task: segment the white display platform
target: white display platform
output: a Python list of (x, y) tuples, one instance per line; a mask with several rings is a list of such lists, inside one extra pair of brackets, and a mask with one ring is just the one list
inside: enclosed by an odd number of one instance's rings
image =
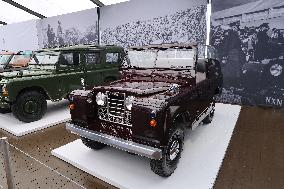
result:
[(193, 131), (186, 133), (184, 148), (178, 167), (172, 176), (167, 178), (163, 178), (157, 175), (152, 172), (149, 163), (149, 159), (139, 156), (131, 155), (123, 151), (110, 147), (97, 151), (92, 150), (86, 147), (82, 143), (80, 139), (52, 151), (53, 155), (92, 175), (112, 185), (120, 188), (135, 189), (163, 189), (167, 188), (180, 189), (207, 189), (212, 188), (222, 162), (240, 112), (241, 107), (233, 105), (216, 104), (216, 112), (212, 123), (207, 125), (201, 125)]
[(59, 124), (68, 121), (70, 118), (70, 114), (68, 106), (68, 101), (66, 100), (62, 100), (64, 101), (54, 102), (48, 102), (47, 108), (47, 112), (41, 120), (30, 123), (24, 123), (15, 118), (12, 113), (2, 114), (0, 112), (0, 128), (18, 137), (21, 136), (40, 130)]

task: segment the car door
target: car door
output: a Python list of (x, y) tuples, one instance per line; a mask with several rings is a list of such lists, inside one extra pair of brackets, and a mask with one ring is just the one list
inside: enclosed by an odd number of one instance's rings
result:
[(85, 68), (84, 71), (84, 78), (85, 86), (87, 89), (91, 89), (91, 88), (100, 84), (103, 82), (102, 70), (104, 69), (104, 65), (102, 61), (102, 56), (104, 55), (100, 52), (102, 51), (85, 51), (82, 56), (83, 58)]
[(105, 51), (103, 58), (104, 58), (104, 61), (103, 61), (105, 65), (104, 68), (104, 70), (102, 70), (102, 75), (104, 79), (104, 81), (108, 82), (114, 80), (118, 79), (119, 75), (119, 69), (123, 60), (122, 53), (123, 52), (117, 51)]
[(84, 79), (84, 73), (82, 67), (82, 63), (80, 60), (80, 52), (70, 51), (68, 52), (63, 52), (60, 54), (56, 69), (57, 69), (56, 82), (58, 87), (57, 92), (58, 90), (58, 96), (61, 98), (66, 97), (71, 91), (82, 88), (82, 83), (81, 81), (83, 77)]

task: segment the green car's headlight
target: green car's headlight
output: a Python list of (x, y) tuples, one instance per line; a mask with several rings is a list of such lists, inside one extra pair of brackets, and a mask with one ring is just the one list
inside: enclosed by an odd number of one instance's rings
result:
[(2, 95), (4, 96), (8, 96), (8, 92), (6, 84), (5, 83), (2, 87), (1, 92), (2, 90)]

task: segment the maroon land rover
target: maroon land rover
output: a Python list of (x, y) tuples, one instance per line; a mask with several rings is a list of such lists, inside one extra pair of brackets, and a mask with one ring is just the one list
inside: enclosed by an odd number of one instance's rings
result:
[(96, 150), (101, 149), (107, 145), (115, 147), (128, 152), (151, 158), (151, 169), (157, 174), (164, 177), (170, 176), (176, 168), (183, 150), (184, 132), (185, 128), (194, 129), (201, 123), (210, 123), (214, 115), (214, 95), (218, 93), (222, 83), (222, 76), (219, 62), (214, 57), (214, 52), (212, 47), (207, 47), (202, 49), (207, 51), (207, 58), (198, 59), (198, 49), (196, 45), (159, 45), (153, 46), (136, 47), (130, 48), (121, 72), (122, 74), (121, 80), (116, 81), (104, 86), (95, 87), (91, 90), (77, 90), (72, 92), (70, 96), (70, 108), (72, 121), (66, 124), (67, 129), (81, 136), (82, 142), (87, 146)]

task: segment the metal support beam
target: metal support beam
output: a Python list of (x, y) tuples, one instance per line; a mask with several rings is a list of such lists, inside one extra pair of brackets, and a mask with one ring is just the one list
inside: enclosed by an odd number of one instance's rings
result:
[(99, 0), (89, 0), (98, 6), (101, 7), (106, 6)]
[(9, 151), (9, 144), (7, 143), (7, 139), (5, 136), (4, 138), (0, 138), (0, 145), (2, 146), (3, 150), (4, 167), (4, 168), (6, 175), (8, 189), (15, 189), (15, 186), (13, 180), (12, 170), (11, 165), (11, 161)]
[(42, 19), (45, 18), (46, 18), (46, 17), (26, 7), (24, 7), (24, 6), (17, 3), (11, 0), (1, 0), (15, 7), (25, 11), (26, 12), (35, 16)]
[(0, 24), (5, 25), (7, 25), (7, 23), (2, 21), (0, 21)]

